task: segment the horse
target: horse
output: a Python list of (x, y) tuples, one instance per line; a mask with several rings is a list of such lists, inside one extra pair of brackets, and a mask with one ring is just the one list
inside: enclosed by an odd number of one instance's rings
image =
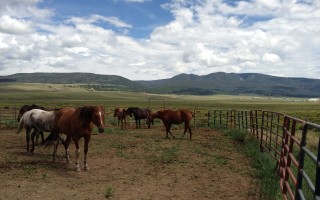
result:
[[(39, 109), (32, 109), (32, 110), (25, 112), (19, 120), (18, 129), (16, 133), (19, 134), (22, 130), (25, 127), (26, 131), (27, 151), (33, 153), (35, 147), (34, 138), (37, 132), (52, 132), (53, 130), (55, 115), (57, 111), (57, 110), (50, 111), (46, 111)], [(33, 128), (35, 130), (34, 131), (31, 135), (32, 142), (32, 146), (31, 151), (29, 147), (30, 133)]]
[[(131, 107), (126, 110), (130, 113), (130, 116), (134, 115), (136, 126), (137, 129), (139, 124), (139, 128), (141, 128), (140, 120), (143, 119), (147, 119), (147, 116), (150, 114), (151, 110), (147, 109), (145, 109), (137, 107)], [(153, 121), (149, 121), (151, 122), (147, 124), (149, 129), (150, 129), (150, 123), (154, 124), (153, 123)]]
[(67, 163), (70, 163), (70, 157), (69, 159), (68, 148), (72, 138), (74, 142), (76, 147), (76, 171), (81, 171), (79, 161), (79, 139), (84, 136), (84, 168), (86, 171), (90, 169), (89, 168), (87, 161), (88, 146), (92, 133), (93, 125), (97, 126), (99, 133), (103, 133), (105, 128), (104, 124), (105, 116), (105, 109), (100, 106), (83, 106), (85, 107), (73, 108), (63, 108), (59, 110), (55, 118), (54, 123), (54, 127), (55, 135), (53, 138), (56, 142), (53, 153), (53, 162), (55, 162), (57, 148), (59, 141), (56, 140), (60, 133), (67, 135), (67, 137), (64, 144)]
[(36, 105), (37, 104), (33, 104), (30, 106), (31, 105), (26, 105), (22, 106), (19, 110), (19, 115), (18, 113), (17, 121), (19, 122), (21, 118), (24, 113), (30, 110), (35, 109), (48, 110), (44, 108), (44, 107)]
[[(19, 122), (24, 113), (30, 110), (35, 109), (39, 109), (49, 111), (49, 110), (41, 106), (35, 105), (37, 104), (32, 104), (31, 106), (29, 105), (24, 105), (19, 109), (19, 113), (17, 119), (18, 123)], [(42, 141), (42, 142), (44, 141), (44, 137), (43, 132), (37, 132), (35, 129), (32, 134), (36, 134), (36, 139), (37, 141), (40, 134)]]
[(123, 127), (126, 128), (126, 121), (127, 115), (128, 115), (132, 116), (133, 115), (126, 110), (127, 109), (119, 108), (115, 108), (114, 113), (114, 117), (117, 117), (118, 121), (118, 127), (121, 121), (121, 129), (123, 129)]
[(190, 127), (190, 123), (192, 119), (193, 116), (194, 118), (194, 113), (188, 110), (184, 109), (176, 110), (172, 110), (168, 109), (166, 110), (161, 110), (156, 112), (152, 112), (148, 115), (147, 119), (147, 123), (149, 123), (155, 119), (156, 118), (161, 119), (165, 127), (166, 131), (166, 138), (169, 138), (168, 133), (174, 138), (175, 138), (171, 132), (170, 133), (171, 125), (174, 124), (180, 124), (184, 122), (185, 123), (185, 127), (184, 132), (182, 138), (183, 138), (188, 129), (190, 135), (190, 139), (192, 139), (192, 132)]

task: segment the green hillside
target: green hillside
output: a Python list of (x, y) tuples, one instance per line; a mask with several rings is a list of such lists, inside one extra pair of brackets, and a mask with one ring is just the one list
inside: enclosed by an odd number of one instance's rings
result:
[(133, 91), (137, 90), (141, 87), (140, 84), (134, 82), (130, 80), (120, 76), (112, 75), (102, 75), (90, 73), (20, 73), (7, 76), (0, 76), (0, 82), (9, 82), (32, 83), (41, 83), (64, 84), (81, 84), (85, 87), (92, 89), (99, 90), (108, 90), (106, 91), (114, 90)]
[(138, 82), (144, 86), (148, 86), (149, 90), (159, 93), (189, 94), (205, 95), (218, 94), (252, 94), (270, 96), (280, 96), (303, 97), (316, 97), (320, 96), (320, 80), (316, 79), (298, 78), (287, 78), (271, 76), (262, 74), (248, 73), (243, 74), (229, 73), (224, 73), (220, 72), (218, 73), (214, 73), (202, 76), (198, 76), (193, 74), (181, 74), (169, 79), (150, 81), (140, 81)]
[(286, 78), (254, 73), (243, 73), (243, 74), (219, 72), (201, 76), (190, 74), (181, 74), (168, 79), (145, 81), (133, 81), (120, 76), (110, 75), (101, 75), (89, 73), (22, 73), (5, 76), (0, 76), (0, 83), (10, 82), (25, 83), (40, 83), (63, 84), (78, 84), (85, 88), (101, 91), (122, 91), (145, 92), (157, 94), (176, 94), (199, 95), (228, 94), (236, 95), (241, 94), (272, 96), (305, 97), (320, 97), (320, 79), (296, 78)]

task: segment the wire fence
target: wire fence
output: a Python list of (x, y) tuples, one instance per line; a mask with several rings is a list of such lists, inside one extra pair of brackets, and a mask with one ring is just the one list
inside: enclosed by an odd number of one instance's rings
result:
[(252, 134), (260, 142), (260, 150), (269, 153), (276, 162), (276, 167), (279, 177), (280, 188), (284, 199), (297, 199), (295, 200), (311, 199), (320, 200), (320, 125), (310, 122), (272, 111), (268, 111), (256, 110), (246, 111), (226, 110), (228, 111), (215, 110), (213, 115), (212, 124), (229, 129), (238, 129)]

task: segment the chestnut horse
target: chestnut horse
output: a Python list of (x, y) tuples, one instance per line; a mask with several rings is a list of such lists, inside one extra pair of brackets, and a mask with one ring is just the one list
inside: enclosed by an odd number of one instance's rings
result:
[(147, 123), (149, 123), (155, 119), (153, 118), (156, 118), (161, 119), (165, 127), (166, 131), (166, 138), (169, 138), (168, 133), (174, 138), (174, 137), (170, 131), (172, 123), (173, 124), (180, 124), (184, 122), (185, 123), (185, 127), (184, 132), (182, 137), (184, 137), (184, 136), (188, 129), (190, 135), (190, 139), (192, 139), (192, 132), (190, 127), (190, 123), (192, 119), (193, 116), (194, 118), (194, 113), (188, 110), (183, 109), (177, 110), (173, 110), (167, 109), (169, 110), (162, 110), (155, 112), (151, 112), (147, 119)]
[(33, 153), (35, 146), (34, 140), (35, 134), (41, 132), (41, 133), (46, 132), (51, 132), (53, 131), (54, 123), (55, 116), (57, 112), (57, 110), (50, 111), (46, 111), (38, 109), (33, 109), (24, 113), (20, 119), (18, 127), (17, 133), (20, 133), (24, 127), (26, 130), (27, 150), (28, 151), (29, 151), (29, 147), (30, 133), (33, 128), (34, 131), (31, 136), (32, 140), (32, 147), (30, 152), (32, 152)]
[[(61, 132), (67, 136), (66, 140), (64, 144), (65, 148), (65, 152), (67, 163), (70, 163), (70, 157), (69, 159), (68, 148), (72, 138), (74, 142), (76, 147), (76, 171), (81, 171), (79, 161), (79, 139), (84, 136), (84, 169), (89, 171), (89, 167), (87, 161), (88, 146), (92, 133), (93, 125), (97, 126), (99, 133), (103, 133), (105, 128), (104, 126), (105, 112), (104, 108), (100, 106), (85, 106), (76, 109), (72, 108), (64, 108), (60, 109), (56, 116), (54, 124), (55, 135), (54, 138), (55, 140)], [(59, 141), (56, 140), (56, 143), (54, 148), (53, 157), (53, 161), (55, 162), (57, 148)]]
[[(141, 128), (140, 120), (143, 119), (147, 119), (148, 115), (150, 114), (151, 110), (147, 109), (145, 109), (137, 107), (131, 107), (126, 110), (130, 113), (130, 116), (134, 115), (135, 120), (136, 124), (136, 128)], [(148, 128), (150, 128), (150, 123), (146, 123), (148, 124)], [(152, 123), (153, 125), (153, 121), (149, 121)]]
[(126, 121), (127, 115), (131, 115), (129, 116), (133, 115), (125, 109), (121, 108), (115, 108), (114, 113), (114, 117), (117, 117), (118, 121), (118, 127), (121, 121), (121, 129), (123, 129), (123, 127), (126, 128)]

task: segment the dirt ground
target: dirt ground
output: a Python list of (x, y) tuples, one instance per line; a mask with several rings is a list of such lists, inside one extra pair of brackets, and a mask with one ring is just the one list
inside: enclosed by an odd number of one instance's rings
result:
[[(46, 148), (38, 147), (33, 154), (26, 152), (25, 133), (15, 134), (15, 130), (0, 130), (0, 199), (114, 199), (125, 200), (150, 199), (154, 200), (169, 199), (183, 200), (208, 199), (215, 199), (238, 200), (259, 199), (260, 195), (258, 181), (254, 176), (254, 169), (250, 167), (249, 160), (239, 153), (233, 142), (220, 133), (211, 129), (193, 128), (194, 138), (190, 141), (187, 135), (181, 140), (182, 127), (174, 127), (172, 131), (177, 137), (173, 139), (165, 139), (165, 134), (162, 125), (151, 129), (128, 127), (126, 131), (115, 127), (109, 127), (105, 134), (93, 134), (89, 145), (88, 162), (90, 171), (75, 172), (75, 152), (74, 143), (70, 144), (71, 164), (66, 164), (64, 157), (64, 148), (59, 146), (57, 163), (52, 163), (52, 147)], [(83, 163), (83, 141), (82, 139), (80, 159)]]

